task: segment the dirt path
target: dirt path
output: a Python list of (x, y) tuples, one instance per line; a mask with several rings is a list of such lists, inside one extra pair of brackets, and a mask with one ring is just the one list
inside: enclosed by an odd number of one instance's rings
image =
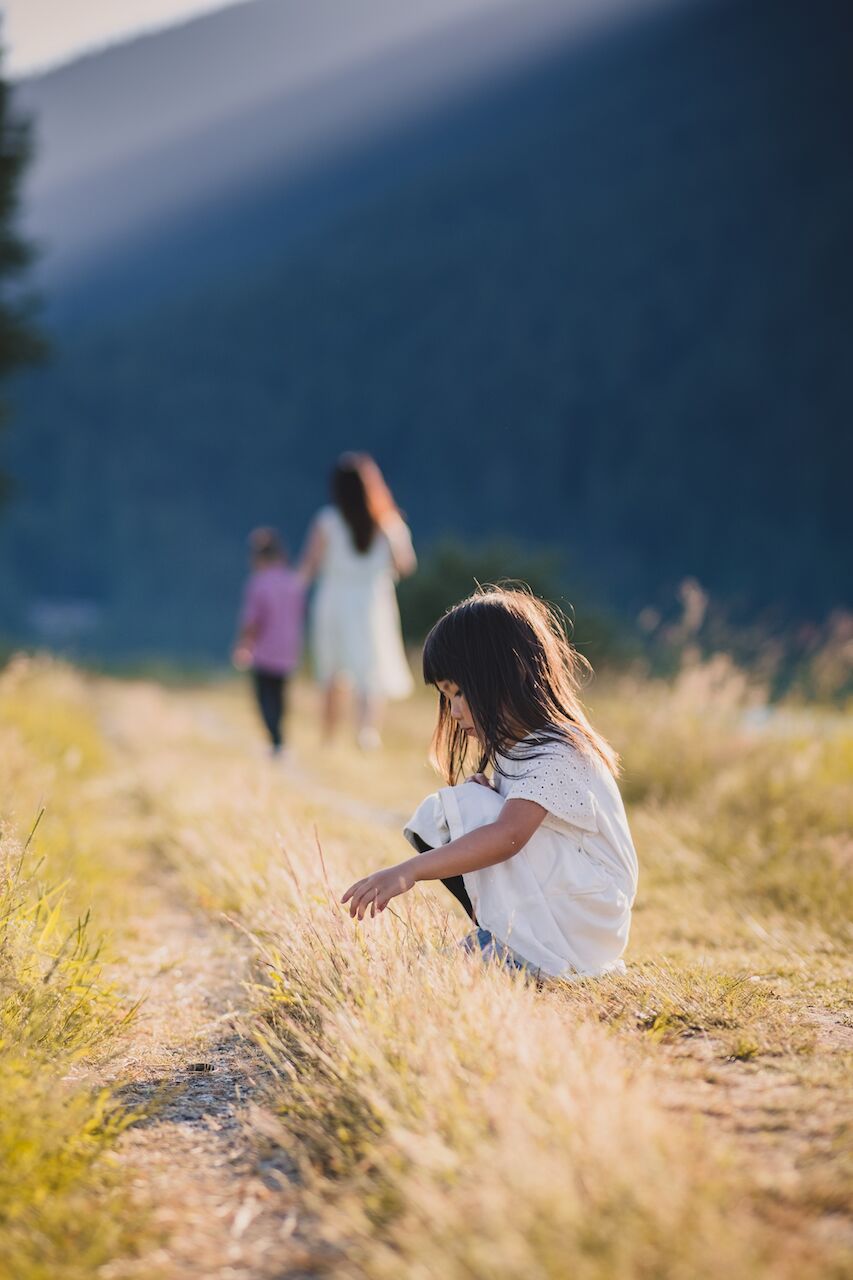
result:
[(118, 1156), (132, 1166), (141, 1204), (154, 1206), (154, 1222), (161, 1241), (156, 1250), (132, 1265), (122, 1264), (108, 1276), (224, 1277), (262, 1278), (294, 1274), (298, 1261), (292, 1172), (282, 1161), (264, 1160), (251, 1141), (246, 1118), (263, 1100), (265, 1065), (254, 1046), (239, 1035), (236, 1022), (247, 1001), (242, 983), (248, 975), (248, 955), (237, 934), (213, 923), (185, 903), (179, 877), (153, 855), (135, 901), (133, 950), (122, 959), (121, 984), (145, 999), (120, 1060), (111, 1064), (105, 1082), (118, 1083), (118, 1098), (144, 1114), (122, 1139)]
[(120, 879), (127, 885), (126, 900), (116, 927), (120, 939), (110, 977), (130, 999), (142, 1001), (119, 1052), (97, 1075), (139, 1118), (120, 1139), (117, 1156), (132, 1171), (132, 1187), (146, 1216), (153, 1215), (155, 1247), (138, 1260), (119, 1262), (102, 1272), (104, 1280), (269, 1280), (298, 1280), (309, 1253), (300, 1239), (294, 1172), (282, 1155), (259, 1148), (269, 1068), (258, 1047), (242, 1033), (249, 1011), (250, 945), (233, 926), (205, 914), (161, 850), (163, 816), (152, 810), (138, 783), (133, 699), (99, 698), (99, 720), (115, 756), (110, 774), (99, 781), (95, 802), (120, 854)]

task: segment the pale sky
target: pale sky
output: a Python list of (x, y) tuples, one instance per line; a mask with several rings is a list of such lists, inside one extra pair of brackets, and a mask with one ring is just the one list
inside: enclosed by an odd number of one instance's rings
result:
[(224, 7), (228, 0), (0, 0), (2, 19), (2, 42), (5, 49), (4, 65), (6, 72), (16, 77), (66, 61), (75, 56), (143, 31), (166, 26), (203, 12)]

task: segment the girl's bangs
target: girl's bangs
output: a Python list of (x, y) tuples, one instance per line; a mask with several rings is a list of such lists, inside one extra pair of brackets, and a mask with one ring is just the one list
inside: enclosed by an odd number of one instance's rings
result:
[(448, 617), (446, 616), (434, 625), (427, 637), (424, 646), (422, 662), (423, 666), (423, 678), (425, 683), (435, 686), (441, 681), (455, 681), (458, 673), (453, 670), (458, 664), (453, 651), (454, 647), (449, 641)]

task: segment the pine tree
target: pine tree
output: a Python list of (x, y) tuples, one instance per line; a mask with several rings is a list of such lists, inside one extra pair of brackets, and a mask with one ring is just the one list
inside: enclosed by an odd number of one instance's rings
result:
[[(45, 352), (45, 344), (33, 321), (34, 302), (24, 289), (23, 282), (26, 270), (33, 258), (33, 247), (18, 233), (17, 222), (20, 181), (32, 154), (32, 136), (29, 123), (19, 118), (14, 111), (10, 87), (0, 72), (0, 382), (15, 370), (42, 357)], [(8, 406), (0, 399), (0, 429), (4, 428), (8, 415)], [(0, 472), (0, 499), (8, 489), (8, 479)]]

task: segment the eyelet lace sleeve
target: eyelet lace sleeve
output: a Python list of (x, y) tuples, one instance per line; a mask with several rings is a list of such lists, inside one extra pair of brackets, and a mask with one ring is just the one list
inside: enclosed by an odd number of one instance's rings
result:
[(598, 829), (595, 799), (593, 792), (594, 766), (582, 753), (569, 744), (555, 743), (542, 748), (536, 756), (516, 763), (517, 774), (511, 780), (505, 794), (506, 799), (525, 799), (537, 803), (555, 817), (583, 831), (594, 832)]

